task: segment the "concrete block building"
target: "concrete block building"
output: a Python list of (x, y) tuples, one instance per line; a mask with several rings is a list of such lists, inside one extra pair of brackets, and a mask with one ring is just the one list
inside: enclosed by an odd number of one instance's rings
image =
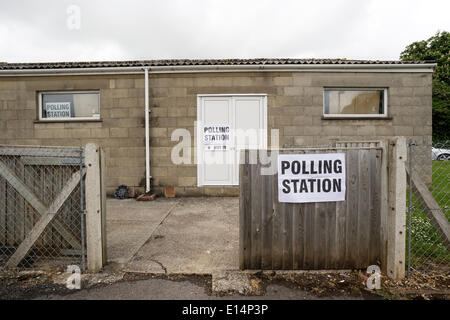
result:
[[(197, 164), (194, 158), (210, 153), (235, 154), (243, 147), (271, 148), (271, 129), (278, 129), (279, 147), (328, 145), (335, 140), (372, 140), (385, 137), (402, 136), (412, 138), (427, 151), (431, 148), (432, 120), (432, 74), (435, 64), (430, 62), (280, 59), (259, 59), (233, 60), (162, 60), (140, 61), (48, 63), (0, 63), (0, 144), (19, 145), (82, 146), (89, 142), (94, 142), (103, 147), (106, 155), (107, 185), (109, 194), (120, 184), (160, 192), (165, 186), (173, 186), (178, 196), (238, 195), (238, 165)], [(257, 133), (255, 141), (242, 146), (232, 137), (227, 143), (206, 141), (205, 133), (223, 132), (231, 129), (255, 129)], [(190, 162), (174, 163), (172, 157), (173, 149), (181, 140), (176, 139), (178, 129), (186, 129), (190, 139)]]

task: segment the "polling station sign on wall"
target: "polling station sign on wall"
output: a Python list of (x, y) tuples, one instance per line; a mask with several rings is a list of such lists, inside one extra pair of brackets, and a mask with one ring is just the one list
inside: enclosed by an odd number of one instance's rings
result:
[(231, 130), (230, 125), (203, 125), (203, 144), (205, 150), (228, 150), (231, 142)]
[(345, 157), (345, 153), (329, 153), (325, 154), (284, 154), (278, 156), (278, 192), (279, 202), (296, 203), (321, 202), (333, 202), (345, 200), (346, 186)]
[(49, 118), (69, 118), (72, 116), (71, 111), (70, 102), (51, 102), (45, 104), (46, 117)]

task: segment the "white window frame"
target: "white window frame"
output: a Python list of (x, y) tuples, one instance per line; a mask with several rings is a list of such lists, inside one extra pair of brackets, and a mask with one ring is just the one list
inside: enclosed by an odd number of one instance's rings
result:
[[(388, 118), (388, 88), (384, 87), (377, 88), (371, 87), (368, 88), (364, 87), (353, 88), (351, 87), (324, 87), (323, 90), (323, 117), (326, 118)], [(325, 114), (325, 91), (383, 91), (383, 114)]]
[[(100, 100), (100, 91), (96, 90), (86, 90), (84, 91), (45, 91), (39, 92), (38, 96), (39, 104), (39, 109), (38, 111), (39, 115), (38, 117), (39, 121), (52, 121), (56, 122), (61, 121), (97, 121), (101, 119), (100, 112), (100, 105), (101, 107)], [(43, 100), (42, 95), (47, 94), (86, 94), (88, 93), (93, 94), (97, 94), (98, 98), (99, 112), (99, 117), (71, 117), (51, 118), (46, 118), (42, 117), (42, 102)]]

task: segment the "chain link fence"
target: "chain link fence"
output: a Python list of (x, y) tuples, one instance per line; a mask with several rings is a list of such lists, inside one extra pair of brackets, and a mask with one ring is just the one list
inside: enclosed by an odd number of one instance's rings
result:
[(408, 159), (407, 168), (408, 172), (407, 215), (407, 270), (409, 275), (413, 272), (425, 272), (450, 273), (450, 254), (449, 231), (448, 226), (450, 218), (450, 141), (432, 144), (434, 146), (416, 144), (411, 140), (408, 144)]
[(43, 269), (56, 266), (72, 264), (81, 265), (85, 270), (85, 231), (84, 212), (85, 208), (83, 187), (84, 183), (83, 174), (83, 161), (84, 157), (82, 148), (35, 147), (0, 146), (0, 268), (34, 268)]

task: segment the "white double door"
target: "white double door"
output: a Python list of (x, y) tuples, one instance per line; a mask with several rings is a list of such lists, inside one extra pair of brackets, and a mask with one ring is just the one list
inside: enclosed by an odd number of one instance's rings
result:
[(267, 149), (267, 95), (245, 94), (243, 95), (198, 95), (197, 108), (197, 170), (198, 186), (223, 186), (239, 184), (239, 155), (241, 149)]

